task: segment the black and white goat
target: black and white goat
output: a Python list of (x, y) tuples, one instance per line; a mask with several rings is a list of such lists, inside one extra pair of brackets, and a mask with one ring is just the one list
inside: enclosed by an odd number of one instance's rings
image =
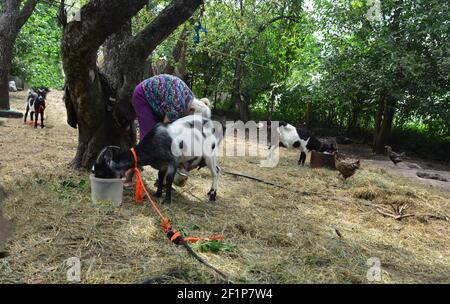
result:
[(306, 159), (307, 153), (313, 150), (320, 152), (326, 152), (333, 153), (338, 149), (332, 144), (322, 142), (314, 136), (314, 134), (308, 130), (304, 128), (296, 128), (292, 125), (285, 122), (280, 122), (277, 130), (279, 137), (279, 143), (271, 147), (269, 153), (269, 159), (273, 159), (273, 154), (278, 146), (282, 146), (289, 149), (292, 148), (299, 148), (301, 152), (300, 157), (298, 163), (304, 166)]
[(46, 96), (50, 89), (44, 88), (40, 88), (35, 91), (31, 89), (28, 92), (27, 105), (26, 112), (24, 116), (24, 122), (26, 122), (29, 110), (30, 112), (30, 118), (33, 122), (33, 115), (35, 115), (34, 120), (34, 127), (37, 128), (37, 124), (39, 115), (40, 113), (41, 119), (41, 128), (44, 128), (44, 112), (46, 105)]
[[(170, 124), (161, 123), (156, 126), (134, 147), (138, 160), (138, 166), (144, 166), (149, 165), (158, 170), (157, 190), (154, 195), (161, 198), (164, 185), (166, 189), (164, 203), (171, 203), (171, 197), (172, 185), (177, 168), (181, 167), (188, 171), (206, 166), (210, 169), (212, 177), (212, 185), (208, 194), (210, 202), (216, 200), (219, 169), (217, 165), (217, 151), (223, 137), (220, 124), (216, 124), (200, 115), (189, 115)], [(121, 153), (119, 148), (114, 146), (108, 146), (100, 153), (93, 167), (93, 171), (96, 177), (104, 178), (124, 176), (125, 171), (135, 166), (135, 162), (130, 149)]]

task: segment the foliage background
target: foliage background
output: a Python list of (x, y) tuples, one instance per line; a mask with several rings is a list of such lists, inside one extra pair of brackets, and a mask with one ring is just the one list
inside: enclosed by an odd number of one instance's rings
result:
[(41, 86), (62, 89), (64, 82), (62, 67), (60, 60), (59, 49), (59, 45), (61, 37), (61, 31), (56, 22), (57, 7), (44, 2), (38, 4), (33, 15), (29, 19), (22, 29), (16, 42), (15, 49), (15, 56), (13, 62), (11, 74), (23, 78), (29, 86)]
[[(431, 153), (441, 159), (450, 159), (450, 89), (449, 2), (436, 0), (380, 0), (381, 20), (368, 20), (367, 13), (377, 1), (303, 0), (266, 1), (248, 0), (210, 0), (191, 20), (181, 27), (156, 49), (152, 57), (153, 62), (163, 59), (177, 66), (171, 55), (183, 29), (187, 30), (186, 67), (189, 73), (189, 82), (197, 96), (209, 96), (217, 113), (225, 113), (231, 118), (238, 118), (238, 108), (231, 100), (236, 60), (242, 59), (241, 95), (247, 101), (251, 119), (285, 120), (295, 124), (305, 123), (317, 132), (337, 135), (358, 136), (367, 140), (373, 132), (378, 99), (382, 91), (395, 99), (396, 107), (390, 142), (425, 156)], [(21, 76), (31, 85), (63, 88), (63, 77), (59, 53), (60, 30), (55, 19), (57, 7), (42, 1), (21, 32), (16, 44), (13, 74)], [(134, 32), (153, 19), (169, 0), (152, 2), (133, 19)], [(200, 43), (194, 43), (195, 26), (199, 20), (207, 30), (207, 34), (200, 33)], [(278, 16), (290, 17), (270, 22)]]

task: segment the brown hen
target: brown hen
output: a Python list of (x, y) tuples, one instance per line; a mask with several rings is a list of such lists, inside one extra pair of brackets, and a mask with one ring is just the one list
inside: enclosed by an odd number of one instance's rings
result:
[(394, 152), (390, 146), (386, 145), (385, 148), (389, 157), (391, 160), (395, 165), (400, 162), (402, 162), (402, 157), (406, 156), (404, 152), (399, 154), (399, 153)]
[(356, 170), (360, 168), (360, 160), (355, 161), (351, 161), (345, 160), (338, 158), (336, 158), (335, 162), (336, 168), (341, 174), (345, 180), (355, 174)]

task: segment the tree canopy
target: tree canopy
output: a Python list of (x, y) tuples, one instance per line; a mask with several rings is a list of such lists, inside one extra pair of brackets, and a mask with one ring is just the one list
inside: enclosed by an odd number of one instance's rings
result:
[[(243, 120), (252, 119), (286, 120), (296, 124), (305, 123), (312, 128), (334, 130), (342, 134), (373, 134), (373, 145), (379, 153), (382, 146), (400, 131), (411, 132), (444, 141), (450, 141), (450, 111), (449, 80), (450, 62), (448, 2), (435, 0), (372, 0), (368, 1), (310, 0), (259, 1), (253, 0), (210, 0), (198, 9), (187, 22), (180, 26), (151, 53), (148, 59), (149, 65), (142, 77), (158, 72), (179, 73), (193, 89), (196, 95), (209, 97), (215, 110)], [(43, 1), (20, 34), (14, 50), (13, 72), (24, 76), (31, 84), (61, 87), (63, 83), (58, 40), (62, 37), (55, 18), (57, 8)], [(145, 8), (132, 18), (130, 35), (135, 35), (153, 21), (170, 1), (149, 1)]]

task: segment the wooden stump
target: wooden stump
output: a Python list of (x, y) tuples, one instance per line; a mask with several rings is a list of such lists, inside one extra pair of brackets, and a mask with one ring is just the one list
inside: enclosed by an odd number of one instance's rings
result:
[(312, 151), (311, 156), (310, 164), (311, 168), (320, 168), (325, 167), (331, 169), (336, 170), (335, 163), (335, 155), (333, 154), (319, 153), (321, 152)]

